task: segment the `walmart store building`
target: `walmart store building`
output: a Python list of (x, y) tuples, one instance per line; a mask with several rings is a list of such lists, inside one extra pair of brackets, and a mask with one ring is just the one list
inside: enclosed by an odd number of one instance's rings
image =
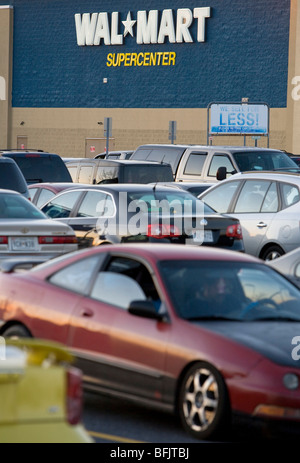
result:
[(248, 104), (263, 104), (268, 106), (268, 133), (258, 137), (239, 135), (209, 136), (209, 142), (215, 144), (243, 144), (285, 149), (300, 154), (300, 0), (151, 0), (144, 4), (140, 1), (68, 0), (0, 0), (0, 148), (38, 148), (72, 157), (94, 156), (95, 152), (101, 152), (105, 145), (104, 121), (111, 117), (112, 127), (110, 149), (133, 149), (143, 143), (169, 143), (169, 121), (176, 121), (175, 143), (206, 143), (208, 139), (209, 109), (211, 103), (240, 104), (243, 98), (248, 98)]

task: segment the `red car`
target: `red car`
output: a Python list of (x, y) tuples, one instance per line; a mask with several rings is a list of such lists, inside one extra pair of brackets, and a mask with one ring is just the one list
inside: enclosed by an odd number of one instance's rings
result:
[(112, 245), (91, 248), (49, 261), (25, 272), (13, 272), (14, 264), (7, 261), (0, 275), (0, 335), (7, 337), (20, 336), (43, 338), (65, 344), (77, 358), (77, 365), (84, 373), (85, 388), (133, 400), (179, 414), (184, 428), (195, 437), (201, 439), (213, 439), (228, 430), (233, 417), (237, 415), (265, 424), (288, 425), (289, 432), (300, 423), (299, 355), (300, 311), (300, 294), (298, 289), (275, 270), (256, 258), (233, 251), (183, 245), (153, 244)]

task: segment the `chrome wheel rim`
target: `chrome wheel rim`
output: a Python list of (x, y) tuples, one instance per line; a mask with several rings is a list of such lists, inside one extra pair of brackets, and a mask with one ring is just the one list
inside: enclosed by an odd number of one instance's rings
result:
[(279, 258), (281, 255), (281, 253), (277, 251), (274, 251), (267, 254), (265, 261), (269, 261)]
[(197, 432), (206, 430), (212, 423), (217, 413), (219, 402), (219, 388), (215, 377), (209, 369), (201, 368), (193, 372), (186, 381), (185, 386), (183, 400), (183, 412), (187, 424), (192, 430)]

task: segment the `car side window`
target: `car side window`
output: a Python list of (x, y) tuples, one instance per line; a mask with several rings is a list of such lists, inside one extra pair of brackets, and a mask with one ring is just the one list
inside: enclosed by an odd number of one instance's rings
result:
[(71, 176), (73, 182), (77, 182), (77, 165), (69, 165), (69, 164), (68, 162), (67, 167)]
[(95, 191), (88, 191), (83, 200), (78, 211), (77, 216), (80, 217), (110, 217), (114, 215), (115, 209), (112, 197), (106, 193)]
[(283, 207), (285, 208), (290, 206), (298, 202), (299, 202), (300, 197), (299, 196), (299, 188), (294, 185), (293, 185), (286, 183), (281, 183), (281, 188), (283, 203)]
[(228, 155), (224, 154), (216, 154), (218, 153), (214, 154), (208, 171), (208, 176), (212, 177), (216, 177), (218, 169), (221, 167), (226, 167), (227, 172), (227, 176), (228, 178), (231, 174), (236, 172), (236, 170), (230, 159)]
[(272, 182), (266, 194), (261, 210), (261, 212), (278, 212), (279, 202), (277, 187), (276, 182)]
[(30, 188), (29, 191), (30, 197), (32, 202), (34, 203), (34, 198), (38, 190), (38, 188)]
[(96, 267), (98, 267), (105, 258), (106, 254), (99, 255), (80, 260), (75, 263), (63, 268), (51, 276), (48, 281), (54, 285), (82, 294), (86, 294), (94, 274)]
[(92, 165), (88, 165), (90, 166), (80, 166), (79, 171), (78, 181), (79, 183), (92, 184), (93, 182), (93, 174), (94, 166)]
[(95, 182), (96, 184), (105, 183), (118, 183), (119, 168), (114, 166), (99, 166), (97, 169)]
[(133, 259), (124, 257), (112, 257), (104, 271), (99, 273), (91, 292), (91, 297), (96, 299), (116, 306), (127, 310), (131, 302), (135, 300), (151, 300), (158, 311), (160, 307), (161, 301), (154, 282), (150, 273), (146, 266), (139, 262)]
[(234, 211), (236, 213), (253, 213), (261, 211), (262, 206), (266, 193), (270, 186), (271, 182), (270, 181), (250, 180), (245, 182), (238, 197)]
[(47, 216), (54, 219), (57, 218), (68, 218), (71, 212), (82, 193), (79, 191), (72, 191), (64, 193), (54, 198), (41, 209)]
[(42, 188), (40, 192), (40, 194), (36, 204), (39, 208), (44, 204), (49, 201), (49, 200), (55, 196), (55, 193), (45, 188)]
[(207, 153), (195, 153), (191, 152), (189, 156), (184, 170), (184, 174), (189, 175), (201, 175), (202, 173), (203, 166), (205, 162), (207, 155)]
[(213, 209), (218, 212), (224, 213), (228, 211), (231, 202), (241, 182), (239, 181), (229, 181), (231, 182), (221, 184), (216, 187), (213, 187), (213, 189), (205, 194), (201, 198), (205, 203)]

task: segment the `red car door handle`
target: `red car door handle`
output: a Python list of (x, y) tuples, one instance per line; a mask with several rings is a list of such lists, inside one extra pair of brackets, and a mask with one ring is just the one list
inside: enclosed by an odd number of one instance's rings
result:
[(86, 317), (92, 317), (94, 314), (93, 310), (92, 310), (88, 308), (83, 308), (81, 311), (81, 316)]

